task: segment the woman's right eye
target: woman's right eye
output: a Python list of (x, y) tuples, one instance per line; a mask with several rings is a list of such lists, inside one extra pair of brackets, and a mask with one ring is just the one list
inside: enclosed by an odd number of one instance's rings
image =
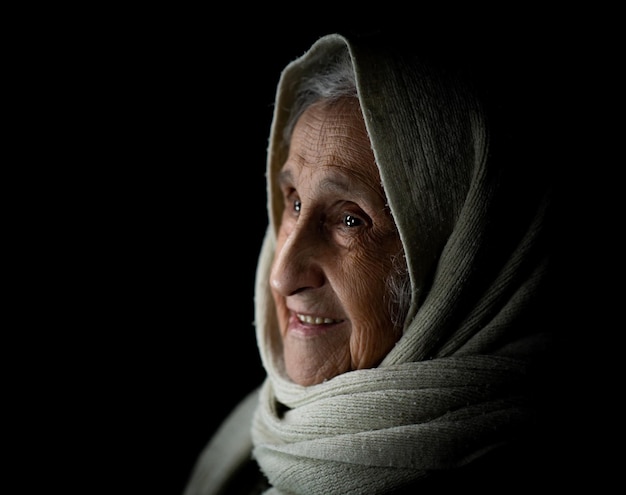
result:
[(301, 201), (297, 199), (293, 201), (293, 207), (294, 211), (299, 212), (300, 212), (301, 208)]

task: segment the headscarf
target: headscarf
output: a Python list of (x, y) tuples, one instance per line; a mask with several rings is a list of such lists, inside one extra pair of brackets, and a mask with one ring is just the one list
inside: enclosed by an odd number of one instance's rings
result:
[[(350, 38), (338, 34), (321, 37), (308, 52), (287, 66), (280, 77), (270, 137), (267, 172), (269, 224), (258, 266), (255, 297), (257, 338), (262, 360), (268, 376), (262, 387), (252, 429), (253, 454), (273, 488), (271, 493), (385, 493), (428, 476), (430, 472), (462, 466), (524, 435), (537, 419), (532, 393), (550, 337), (542, 306), (546, 296), (548, 249), (546, 234), (547, 201), (534, 167), (504, 154), (502, 149), (490, 145), (493, 138), (485, 108), (470, 85), (463, 84), (456, 73), (414, 57), (410, 51), (388, 46), (375, 37)], [(401, 237), (411, 278), (412, 302), (401, 339), (377, 368), (351, 371), (309, 388), (294, 384), (286, 377), (275, 310), (269, 287), (269, 275), (278, 224), (283, 206), (275, 178), (289, 151), (281, 144), (282, 134), (300, 77), (308, 72), (321, 70), (336, 52), (348, 50), (354, 66), (360, 103), (387, 199)]]
[[(471, 465), (491, 452), (524, 438), (538, 423), (538, 383), (551, 350), (551, 323), (545, 312), (548, 302), (548, 188), (541, 169), (517, 148), (515, 132), (485, 102), (478, 85), (453, 68), (438, 64), (436, 58), (422, 57), (412, 44), (398, 44), (373, 36), (349, 36), (334, 34), (322, 37), (283, 70), (278, 85), (267, 156), (268, 227), (260, 253), (255, 286), (255, 319), (257, 342), (267, 376), (260, 389), (248, 396), (207, 448), (186, 494), (214, 493), (251, 453), (270, 485), (267, 494), (382, 494), (428, 480), (432, 474)], [(268, 281), (283, 204), (275, 179), (289, 152), (281, 139), (301, 76), (322, 69), (335, 55), (346, 50), (352, 59), (362, 111), (386, 196), (403, 245), (411, 283), (411, 302), (401, 339), (377, 367), (347, 372), (308, 388), (291, 382), (285, 373), (277, 317)]]

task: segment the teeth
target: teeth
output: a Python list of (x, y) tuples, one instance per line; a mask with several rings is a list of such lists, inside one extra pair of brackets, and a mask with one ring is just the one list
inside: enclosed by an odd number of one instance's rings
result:
[(302, 315), (298, 314), (297, 316), (300, 321), (304, 323), (311, 324), (315, 324), (317, 325), (322, 324), (338, 323), (341, 320), (336, 320), (329, 318), (319, 317), (315, 317), (307, 315)]

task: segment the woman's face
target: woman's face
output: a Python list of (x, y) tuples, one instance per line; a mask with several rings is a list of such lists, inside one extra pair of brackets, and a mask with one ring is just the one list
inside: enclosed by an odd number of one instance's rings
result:
[(273, 296), (277, 309), (287, 374), (296, 383), (306, 386), (316, 384), (350, 370), (375, 367), (394, 345), (401, 335), (401, 329), (393, 327), (388, 282), (394, 257), (402, 254), (401, 242), (388, 208), (373, 154), (358, 102), (346, 99), (333, 106), (316, 104), (303, 113), (295, 127), (288, 157), (278, 178), (285, 205), (280, 225), (270, 279)]

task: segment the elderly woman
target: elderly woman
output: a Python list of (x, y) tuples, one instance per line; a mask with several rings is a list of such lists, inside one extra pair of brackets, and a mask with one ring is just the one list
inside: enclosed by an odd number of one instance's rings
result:
[(186, 489), (186, 495), (223, 493), (374, 494), (480, 487), (482, 493), (507, 489), (499, 483), (511, 475), (518, 486), (537, 467), (528, 462), (544, 448), (528, 440), (540, 437), (542, 367), (551, 349), (547, 305), (547, 192), (539, 168), (518, 159), (506, 146), (507, 132), (499, 132), (476, 88), (460, 79), (460, 73), (421, 59), (399, 45), (387, 45), (375, 36), (351, 38), (336, 34), (320, 38), (306, 54), (286, 66), (279, 81), (267, 163), (269, 225), (258, 263), (255, 301), (257, 340), (267, 377), (261, 387), (246, 397), (216, 433), (200, 457)]

